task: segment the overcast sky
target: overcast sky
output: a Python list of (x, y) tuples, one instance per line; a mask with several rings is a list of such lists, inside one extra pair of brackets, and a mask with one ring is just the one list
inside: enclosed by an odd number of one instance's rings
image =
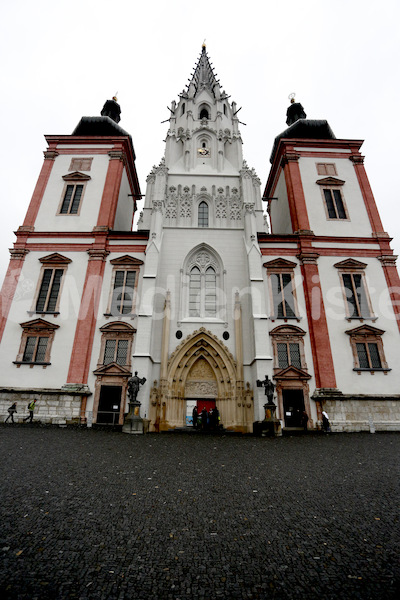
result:
[(400, 195), (397, 183), (399, 130), (400, 3), (396, 0), (284, 0), (209, 1), (193, 2), (177, 0), (122, 0), (115, 2), (100, 0), (0, 0), (1, 96), (1, 196), (0, 277), (2, 282), (9, 259), (8, 249), (15, 240), (13, 233), (23, 221), (43, 160), (44, 134), (70, 134), (82, 116), (98, 116), (105, 101), (117, 92), (122, 111), (120, 125), (132, 135), (137, 158), (136, 163), (143, 195), (146, 188), (145, 180), (153, 164), (158, 164), (162, 156), (168, 123), (160, 124), (170, 115), (167, 107), (184, 88), (206, 40), (208, 53), (223, 88), (242, 109), (240, 115), (244, 155), (250, 167), (254, 167), (264, 186), (269, 172), (269, 158), (274, 137), (286, 128), (285, 120), (289, 94), (293, 91), (310, 119), (327, 119), (337, 138), (365, 139), (362, 151), (366, 157), (365, 164), (386, 231), (394, 238), (392, 245), (396, 254), (400, 254)]

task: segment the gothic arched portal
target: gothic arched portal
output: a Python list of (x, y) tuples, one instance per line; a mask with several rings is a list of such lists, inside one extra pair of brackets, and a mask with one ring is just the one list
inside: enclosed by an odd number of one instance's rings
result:
[(168, 363), (166, 380), (160, 382), (159, 395), (159, 402), (153, 403), (158, 409), (152, 411), (151, 426), (153, 430), (164, 430), (185, 426), (186, 420), (186, 402), (188, 398), (214, 398), (220, 412), (221, 422), (225, 428), (245, 432), (250, 432), (253, 424), (253, 407), (252, 392), (249, 386), (244, 390), (243, 381), (239, 381), (237, 377), (237, 365), (231, 353), (218, 337), (202, 327), (186, 337), (170, 356)]

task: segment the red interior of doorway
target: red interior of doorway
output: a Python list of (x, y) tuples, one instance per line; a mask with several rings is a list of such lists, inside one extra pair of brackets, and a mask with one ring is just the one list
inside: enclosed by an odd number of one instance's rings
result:
[(198, 413), (200, 414), (204, 407), (206, 408), (207, 412), (209, 412), (211, 408), (215, 408), (216, 404), (215, 400), (213, 399), (198, 399), (197, 401), (197, 405)]

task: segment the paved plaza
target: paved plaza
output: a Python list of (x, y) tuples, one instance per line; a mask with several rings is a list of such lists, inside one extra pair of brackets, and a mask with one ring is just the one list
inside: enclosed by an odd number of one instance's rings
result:
[(178, 600), (295, 598), (388, 599), (399, 597), (399, 466), (400, 434), (336, 434), (275, 438), (173, 434), (131, 436), (117, 432), (16, 425), (0, 426), (1, 468), (1, 527), (0, 538), (1, 570), (0, 598), (15, 600), (80, 599), (165, 599)]

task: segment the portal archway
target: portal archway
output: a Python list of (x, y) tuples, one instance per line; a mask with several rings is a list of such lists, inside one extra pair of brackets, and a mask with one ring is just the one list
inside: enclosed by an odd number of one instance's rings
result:
[[(164, 430), (184, 426), (186, 422), (186, 399), (200, 393), (209, 398), (214, 397), (221, 416), (221, 421), (225, 428), (245, 432), (249, 431), (249, 423), (253, 423), (253, 405), (251, 391), (243, 391), (243, 382), (237, 379), (237, 365), (231, 353), (219, 338), (204, 328), (200, 328), (183, 340), (170, 357), (168, 363), (166, 380), (160, 382), (160, 412), (158, 416), (159, 426), (154, 429)], [(152, 419), (152, 424), (157, 422), (157, 414)]]

